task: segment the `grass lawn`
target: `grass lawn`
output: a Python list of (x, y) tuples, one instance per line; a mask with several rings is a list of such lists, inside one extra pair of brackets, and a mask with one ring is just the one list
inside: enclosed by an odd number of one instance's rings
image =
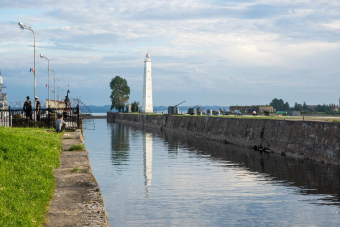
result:
[(31, 128), (8, 128), (0, 127), (0, 226), (42, 226), (44, 222), (48, 206), (53, 194), (55, 187), (54, 169), (58, 167), (61, 148), (62, 134), (49, 132), (45, 129)]

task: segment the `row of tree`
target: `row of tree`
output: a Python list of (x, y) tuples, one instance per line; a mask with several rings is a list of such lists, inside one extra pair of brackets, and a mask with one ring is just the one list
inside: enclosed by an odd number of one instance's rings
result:
[(322, 105), (318, 105), (315, 107), (315, 111), (318, 112), (333, 112), (336, 106), (335, 104), (330, 104), (328, 105), (324, 104)]
[(287, 102), (285, 102), (281, 99), (274, 98), (270, 104), (272, 106), (273, 106), (274, 109), (276, 109), (276, 111), (289, 111), (290, 109), (289, 103)]
[(296, 102), (295, 103), (293, 107), (290, 107), (289, 103), (287, 102), (285, 102), (281, 99), (274, 98), (271, 102), (270, 105), (277, 111), (292, 111), (292, 110), (305, 112), (309, 112), (313, 111), (318, 112), (333, 112), (336, 106), (335, 104), (331, 104), (327, 105), (326, 104), (314, 106), (308, 106), (305, 101), (303, 104), (300, 104)]
[[(112, 79), (110, 83), (110, 87), (112, 91), (110, 96), (111, 102), (111, 106), (110, 110), (115, 109), (119, 111), (120, 112), (124, 112), (127, 102), (128, 104), (130, 92), (130, 88), (127, 83), (126, 79), (119, 77), (121, 76), (116, 76), (116, 77)], [(139, 102), (134, 101), (131, 105), (131, 112), (139, 112)]]

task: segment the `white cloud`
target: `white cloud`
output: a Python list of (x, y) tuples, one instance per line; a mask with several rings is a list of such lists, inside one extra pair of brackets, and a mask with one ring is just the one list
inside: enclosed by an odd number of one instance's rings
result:
[(322, 24), (322, 26), (323, 26), (331, 30), (336, 30), (340, 29), (340, 20), (337, 20), (333, 21), (329, 23)]
[[(43, 53), (51, 59), (51, 64), (63, 79), (67, 79), (76, 87), (90, 87), (98, 90), (98, 95), (107, 96), (101, 88), (116, 74), (128, 78), (132, 91), (140, 91), (144, 55), (149, 52), (153, 61), (154, 87), (162, 101), (156, 105), (174, 103), (169, 94), (169, 90), (181, 93), (190, 90), (194, 104), (202, 100), (225, 105), (224, 101), (221, 97), (235, 93), (241, 94), (234, 100), (240, 104), (265, 103), (262, 92), (271, 91), (273, 96), (286, 95), (285, 89), (295, 85), (306, 86), (302, 78), (309, 78), (306, 98), (310, 97), (308, 89), (320, 92), (316, 102), (331, 102), (337, 98), (323, 95), (321, 91), (327, 88), (327, 82), (322, 88), (316, 89), (324, 77), (330, 78), (340, 74), (339, 66), (335, 59), (339, 58), (340, 1), (291, 1), (287, 0), (225, 1), (201, 1), (185, 0), (163, 1), (139, 1), (126, 0), (106, 2), (76, 0), (71, 2), (63, 0), (57, 2), (24, 0), (19, 3), (1, 0), (0, 13), (10, 9), (10, 15), (6, 15), (6, 20), (0, 20), (1, 27), (0, 36), (0, 68), (9, 68), (18, 76), (24, 76), (24, 71), (32, 65), (32, 34), (28, 31), (21, 31), (16, 22), (21, 19), (35, 30), (37, 43), (37, 54)], [(204, 98), (200, 96), (204, 90), (219, 92), (219, 96), (206, 94)], [(83, 100), (91, 105), (94, 100)], [(335, 88), (330, 87), (330, 93), (335, 92)], [(40, 60), (41, 67), (47, 63)], [(340, 82), (334, 78), (334, 83)], [(296, 92), (296, 97), (302, 93)], [(80, 88), (77, 92), (83, 92)]]

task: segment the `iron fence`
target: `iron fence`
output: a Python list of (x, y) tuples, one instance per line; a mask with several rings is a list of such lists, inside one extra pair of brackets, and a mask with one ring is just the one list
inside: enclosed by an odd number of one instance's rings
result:
[(0, 109), (0, 126), (11, 127), (36, 127), (55, 128), (57, 119), (59, 115), (63, 115), (66, 123), (66, 129), (82, 129), (82, 120), (81, 115), (79, 109), (79, 105), (75, 108), (41, 108), (38, 112), (33, 109), (30, 111), (25, 111), (22, 109), (14, 109), (9, 107), (8, 109)]
[(144, 113), (145, 114), (149, 113), (152, 114), (153, 113), (154, 114), (158, 112), (155, 110), (151, 111), (153, 112), (143, 110), (139, 110), (139, 113)]

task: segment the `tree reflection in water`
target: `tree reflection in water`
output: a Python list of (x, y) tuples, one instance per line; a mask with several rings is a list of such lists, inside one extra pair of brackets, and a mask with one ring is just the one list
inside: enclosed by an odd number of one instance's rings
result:
[(113, 165), (127, 165), (127, 161), (129, 160), (130, 140), (130, 128), (131, 127), (120, 124), (111, 124), (111, 157)]

